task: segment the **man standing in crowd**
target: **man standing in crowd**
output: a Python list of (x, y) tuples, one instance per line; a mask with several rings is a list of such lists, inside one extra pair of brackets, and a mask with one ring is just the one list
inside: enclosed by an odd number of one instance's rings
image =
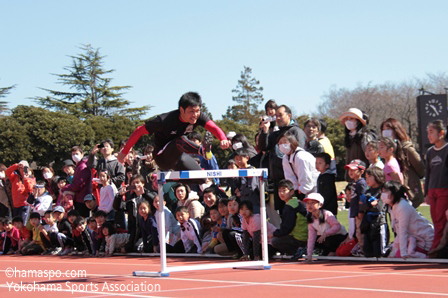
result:
[(269, 151), (269, 178), (273, 185), (274, 186), (273, 193), (275, 197), (275, 209), (280, 211), (283, 209), (284, 203), (278, 196), (278, 182), (284, 179), (284, 176), (282, 163), (282, 159), (284, 155), (279, 149), (277, 143), (278, 139), (287, 131), (291, 131), (298, 141), (299, 147), (304, 148), (306, 136), (304, 132), (292, 118), (292, 113), (289, 107), (285, 105), (280, 105), (276, 111), (276, 121), (279, 128), (277, 131), (270, 131), (271, 122), (265, 121), (260, 121), (260, 133), (258, 143), (258, 149), (262, 151)]

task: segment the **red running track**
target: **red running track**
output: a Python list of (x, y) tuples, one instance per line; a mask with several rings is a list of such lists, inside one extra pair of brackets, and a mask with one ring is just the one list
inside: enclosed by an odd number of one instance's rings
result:
[[(359, 297), (413, 297), (448, 296), (448, 265), (420, 263), (370, 263), (317, 261), (312, 264), (297, 262), (278, 261), (271, 263), (272, 270), (220, 269), (171, 273), (170, 277), (154, 278), (132, 277), (132, 271), (160, 271), (159, 258), (138, 257), (84, 258), (80, 257), (36, 256), (0, 256), (0, 297), (162, 297), (280, 297)], [(227, 260), (206, 259), (168, 258), (168, 265), (175, 266), (203, 263), (223, 262)], [(46, 271), (27, 272), (23, 270), (48, 270)], [(62, 276), (49, 278), (49, 274)]]

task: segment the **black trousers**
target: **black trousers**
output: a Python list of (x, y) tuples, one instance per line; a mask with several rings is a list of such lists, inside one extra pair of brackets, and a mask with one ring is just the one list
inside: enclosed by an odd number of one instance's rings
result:
[[(193, 142), (188, 140), (186, 136), (183, 136), (174, 140), (170, 141), (161, 154), (154, 156), (154, 159), (162, 171), (167, 171), (172, 170), (179, 171), (202, 170), (200, 166), (190, 154), (199, 154), (200, 146)], [(205, 179), (194, 179), (182, 180), (178, 180), (190, 184), (201, 184), (205, 183)]]

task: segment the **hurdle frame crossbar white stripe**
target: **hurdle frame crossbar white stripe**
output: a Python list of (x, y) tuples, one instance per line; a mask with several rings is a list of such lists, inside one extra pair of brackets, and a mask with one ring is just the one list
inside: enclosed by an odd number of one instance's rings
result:
[(271, 269), (268, 258), (267, 224), (266, 219), (266, 209), (264, 195), (264, 182), (268, 176), (268, 170), (264, 168), (260, 169), (226, 170), (212, 170), (182, 171), (159, 172), (157, 176), (158, 180), (159, 211), (161, 215), (157, 223), (159, 232), (159, 244), (166, 244), (165, 233), (165, 218), (163, 208), (164, 208), (163, 187), (167, 180), (192, 179), (219, 178), (248, 177), (259, 177), (260, 199), (261, 233), (262, 245), (262, 260), (258, 261), (224, 262), (208, 264), (202, 264), (168, 267), (166, 259), (167, 255), (165, 245), (160, 245), (160, 254), (161, 270), (158, 272), (134, 271), (133, 276), (152, 277), (168, 277), (171, 272), (176, 272), (198, 270), (223, 269), (226, 268), (240, 268), (264, 270)]

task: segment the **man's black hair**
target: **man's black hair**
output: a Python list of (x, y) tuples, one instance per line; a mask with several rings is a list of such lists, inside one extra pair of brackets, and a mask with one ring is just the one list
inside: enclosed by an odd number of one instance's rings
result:
[(102, 140), (100, 144), (103, 145), (101, 144), (108, 143), (112, 149), (113, 147), (114, 149), (114, 144), (112, 140), (108, 138), (106, 139), (103, 140), (103, 142)]
[(321, 128), (320, 126), (320, 132), (322, 133), (326, 133), (327, 128), (328, 124), (327, 123), (324, 119), (320, 118), (319, 120)]
[(183, 94), (180, 99), (179, 102), (179, 109), (181, 106), (184, 110), (190, 106), (197, 106), (201, 107), (202, 106), (202, 102), (201, 98), (199, 94), (195, 92), (188, 92), (184, 94)]
[(288, 106), (284, 105), (282, 105), (278, 107), (277, 110), (283, 107), (286, 113), (292, 115), (292, 111), (291, 110)]

